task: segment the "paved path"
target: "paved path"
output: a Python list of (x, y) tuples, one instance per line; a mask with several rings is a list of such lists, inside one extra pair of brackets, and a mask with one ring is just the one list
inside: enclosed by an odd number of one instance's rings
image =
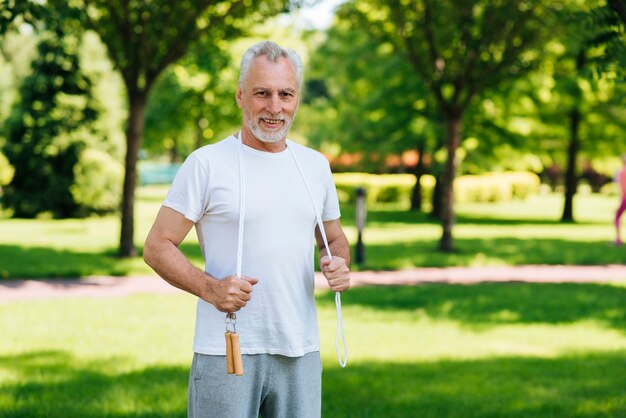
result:
[[(536, 282), (541, 283), (626, 281), (626, 265), (588, 266), (557, 266), (532, 265), (528, 266), (467, 268), (463, 267), (433, 268), (422, 268), (398, 271), (365, 271), (352, 273), (352, 286), (371, 285), (416, 285), (422, 283), (461, 283), (466, 284), (482, 282)], [(15, 300), (40, 299), (67, 297), (118, 297), (138, 293), (157, 293), (166, 294), (182, 292), (156, 276), (145, 276), (141, 277), (93, 277), (81, 279), (46, 280), (16, 280), (0, 281), (0, 303)], [(316, 272), (316, 287), (327, 288), (324, 278)]]

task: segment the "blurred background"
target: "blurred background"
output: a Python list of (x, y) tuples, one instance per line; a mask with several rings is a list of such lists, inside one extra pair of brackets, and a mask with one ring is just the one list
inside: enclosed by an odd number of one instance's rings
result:
[(430, 213), (443, 226), (437, 248), (446, 253), (456, 249), (452, 233), (456, 221), (455, 202), (499, 202), (544, 193), (563, 194), (560, 221), (574, 222), (576, 194), (620, 194), (613, 181), (624, 151), (623, 6), (617, 1), (519, 1), (498, 3), (474, 1), (419, 2), (340, 1), (294, 2), (274, 0), (255, 3), (186, 1), (177, 6), (159, 2), (5, 1), (2, 8), (0, 103), (0, 177), (2, 210), (5, 218), (73, 218), (117, 213), (121, 221), (118, 254), (125, 257), (137, 255), (134, 212), (136, 187), (170, 182), (179, 165), (193, 149), (218, 141), (237, 130), (240, 117), (234, 98), (240, 55), (256, 40), (271, 39), (299, 51), (305, 59), (305, 84), (299, 115), (291, 132), (293, 139), (323, 151), (336, 173), (405, 174), (396, 176), (337, 175), (342, 201), (351, 202), (356, 185), (368, 187), (370, 203), (398, 203), (402, 210)]
[[(421, 268), (547, 266), (622, 266), (626, 258), (614, 220), (623, 193), (615, 178), (626, 153), (626, 86), (624, 82), (626, 1), (616, 0), (309, 0), (112, 0), (0, 0), (0, 284), (22, 287), (16, 279), (86, 279), (96, 276), (152, 276), (141, 258), (143, 242), (178, 167), (194, 149), (218, 141), (237, 131), (242, 119), (235, 101), (240, 56), (252, 43), (269, 39), (300, 52), (305, 64), (302, 98), (289, 138), (325, 153), (333, 169), (347, 235), (353, 246), (362, 237), (365, 252), (352, 271), (413, 271), (418, 277)], [(624, 277), (610, 276), (598, 283), (433, 284), (352, 289), (344, 298), (352, 366), (339, 370), (333, 353), (334, 317), (331, 294), (318, 290), (325, 373), (324, 416), (537, 417), (626, 417), (626, 325)], [(111, 300), (81, 299), (0, 302), (0, 416), (184, 416), (194, 300), (186, 295), (141, 295)], [(193, 233), (180, 247), (200, 269), (204, 262)], [(362, 232), (356, 219), (358, 188), (365, 190), (366, 223)]]

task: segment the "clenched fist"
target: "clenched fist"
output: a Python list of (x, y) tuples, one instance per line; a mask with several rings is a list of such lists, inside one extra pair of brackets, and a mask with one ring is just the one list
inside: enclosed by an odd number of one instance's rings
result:
[(251, 298), (253, 287), (258, 281), (258, 279), (245, 276), (239, 277), (232, 275), (220, 280), (213, 279), (211, 297), (207, 301), (215, 306), (219, 311), (227, 313), (230, 312), (236, 312), (243, 308)]
[(350, 286), (350, 271), (346, 263), (346, 260), (335, 255), (332, 260), (328, 256), (324, 256), (320, 260), (321, 271), (327, 280), (331, 289), (336, 292), (341, 292), (348, 289)]

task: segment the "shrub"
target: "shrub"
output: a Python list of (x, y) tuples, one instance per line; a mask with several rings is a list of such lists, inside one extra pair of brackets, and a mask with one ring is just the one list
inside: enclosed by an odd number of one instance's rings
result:
[(496, 173), (487, 173), (479, 175), (468, 175), (460, 176), (456, 179), (455, 186), (455, 200), (458, 202), (497, 202), (510, 200), (514, 198), (524, 199), (531, 194), (535, 194), (539, 192), (540, 188), (540, 178), (536, 174), (529, 172), (500, 172)]
[[(334, 177), (340, 202), (355, 202), (355, 190), (359, 187), (364, 187), (367, 191), (367, 204), (382, 203), (398, 203), (409, 204), (411, 193), (415, 184), (415, 176), (408, 174), (384, 174), (380, 175), (365, 173), (336, 173)], [(435, 182), (432, 176), (427, 175), (422, 177), (421, 183), (423, 196), (431, 196)]]
[[(500, 173), (488, 173), (480, 175), (469, 175), (459, 176), (455, 181), (455, 201), (460, 202), (496, 202), (510, 200), (514, 198), (523, 199), (532, 194), (538, 193), (540, 189), (540, 179), (536, 174), (529, 172), (504, 172)], [(363, 187), (367, 188), (367, 204), (391, 202), (405, 204), (409, 203), (412, 190), (415, 184), (415, 176), (408, 174), (388, 174), (380, 175), (364, 173), (339, 173), (334, 176), (340, 202), (354, 202), (356, 187)], [(431, 202), (436, 179), (430, 175), (423, 175), (420, 182), (423, 202)]]
[(14, 169), (13, 169), (5, 155), (0, 152), (0, 191), (3, 186), (9, 184), (12, 178), (14, 173)]
[(620, 186), (615, 182), (610, 182), (601, 187), (600, 194), (603, 194), (611, 196), (619, 196), (621, 192), (620, 190)]
[(80, 207), (83, 214), (96, 213), (104, 213), (118, 210), (122, 193), (123, 165), (104, 152), (96, 149), (88, 149), (83, 152), (79, 161), (74, 168), (75, 181), (70, 190), (75, 201)]

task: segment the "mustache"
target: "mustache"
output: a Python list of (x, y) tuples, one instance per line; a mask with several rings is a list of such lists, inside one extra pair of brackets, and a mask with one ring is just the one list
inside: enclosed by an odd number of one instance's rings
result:
[(263, 114), (258, 116), (259, 119), (266, 119), (270, 120), (283, 121), (289, 118), (282, 114), (273, 115), (269, 114)]

